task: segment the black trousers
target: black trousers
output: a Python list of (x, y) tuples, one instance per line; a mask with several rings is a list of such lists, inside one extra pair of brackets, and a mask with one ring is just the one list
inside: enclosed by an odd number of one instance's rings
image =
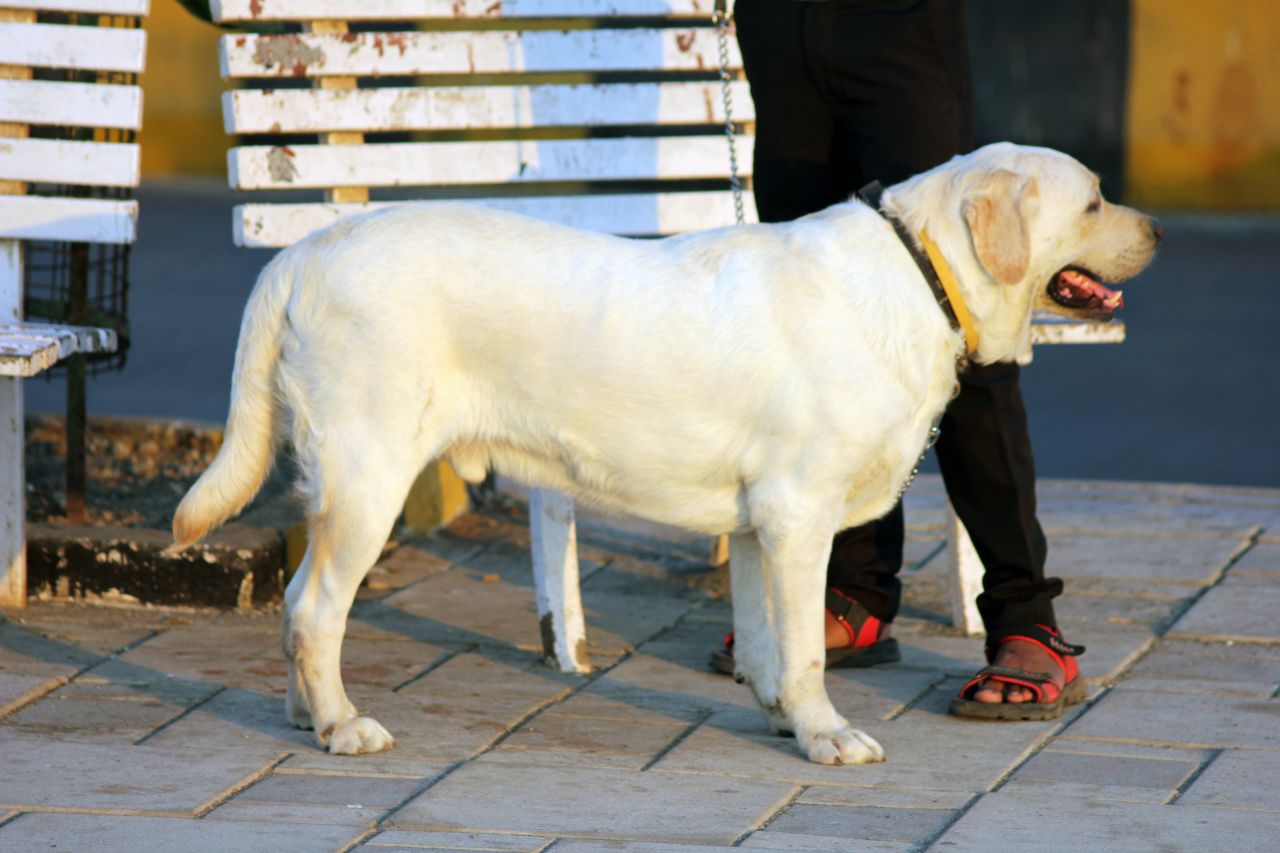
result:
[[(841, 202), (872, 179), (890, 185), (972, 149), (972, 98), (962, 0), (736, 0), (737, 33), (756, 110), (757, 134), (754, 162), (754, 193), (761, 221), (786, 221)], [(936, 452), (950, 501), (967, 528), (985, 568), (984, 589), (977, 603), (989, 632), (1033, 622), (1056, 626), (1051, 599), (1061, 591), (1061, 582), (1043, 577), (1047, 545), (1036, 515), (1034, 464), (1016, 364), (972, 365), (960, 376), (961, 391), (945, 412)], [(836, 535), (828, 571), (829, 584), (854, 597), (879, 619), (892, 621), (900, 604), (904, 523), (901, 503), (881, 520)]]

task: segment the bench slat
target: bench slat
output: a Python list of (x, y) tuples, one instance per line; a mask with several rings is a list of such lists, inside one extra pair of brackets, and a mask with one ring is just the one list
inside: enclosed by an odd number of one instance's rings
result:
[(135, 130), (140, 128), (142, 117), (142, 91), (140, 87), (124, 85), (0, 79), (0, 121), (32, 125), (48, 125), (113, 128)]
[(140, 73), (144, 69), (146, 37), (144, 30), (48, 24), (0, 23), (0, 65), (6, 65)]
[(4, 0), (4, 8), (61, 12), (94, 13), (106, 15), (133, 16), (146, 16), (149, 10), (149, 0)]
[[(223, 77), (399, 76), (403, 75), (595, 71), (698, 71), (719, 69), (715, 31), (708, 29), (647, 29), (503, 32), (436, 32), (261, 35), (228, 35), (221, 38), (220, 51)], [(741, 68), (741, 60), (735, 39), (729, 39), (730, 67)]]
[(139, 183), (139, 148), (138, 144), (38, 139), (0, 139), (0, 179), (94, 186), (133, 187)]
[[(600, 232), (649, 236), (731, 225), (735, 219), (732, 197), (726, 190), (701, 192), (618, 195), (532, 197), (478, 200), (474, 203), (561, 224)], [(252, 248), (282, 248), (348, 215), (393, 206), (394, 202), (360, 204), (248, 204), (236, 206), (233, 213), (234, 238), (237, 245)], [(754, 206), (749, 192), (744, 198), (748, 219), (755, 218)]]
[[(719, 124), (725, 121), (720, 82), (682, 82), (676, 83), (349, 89), (236, 90), (223, 94), (227, 133), (432, 130), (626, 125)], [(755, 115), (746, 82), (733, 82), (734, 120), (751, 121)]]
[(112, 352), (117, 349), (117, 336), (113, 330), (97, 328), (26, 322), (28, 323), (0, 323), (0, 377), (31, 377), (51, 367), (59, 361), (75, 353)]
[(1072, 320), (1045, 312), (1037, 312), (1033, 315), (1032, 336), (1032, 344), (1101, 344), (1120, 343), (1125, 340), (1126, 328), (1124, 322), (1116, 321), (1104, 323)]
[(29, 196), (0, 196), (0, 238), (17, 239), (74, 241), (110, 243), (131, 243), (135, 240), (138, 206), (136, 200), (116, 200)]
[[(229, 151), (229, 182), (235, 189), (425, 186), (576, 180), (583, 181), (721, 178), (728, 176), (728, 150), (723, 136), (572, 140), (363, 144), (359, 145), (245, 146)], [(752, 160), (752, 137), (743, 135), (737, 138), (737, 153), (745, 175)]]
[(220, 22), (341, 20), (351, 21), (443, 18), (610, 17), (708, 17), (710, 4), (692, 0), (503, 0), (499, 2), (492, 0), (212, 0), (211, 5), (214, 20)]

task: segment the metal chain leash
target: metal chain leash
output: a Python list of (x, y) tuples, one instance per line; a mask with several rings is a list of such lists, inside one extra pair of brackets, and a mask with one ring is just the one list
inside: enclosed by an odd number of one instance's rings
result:
[(729, 66), (728, 31), (731, 17), (727, 7), (729, 0), (715, 0), (712, 22), (717, 26), (718, 49), (720, 66), (719, 73), (722, 89), (725, 120), (725, 133), (728, 146), (730, 166), (730, 184), (733, 195), (736, 222), (739, 226), (745, 223), (744, 208), (732, 114), (731, 76)]

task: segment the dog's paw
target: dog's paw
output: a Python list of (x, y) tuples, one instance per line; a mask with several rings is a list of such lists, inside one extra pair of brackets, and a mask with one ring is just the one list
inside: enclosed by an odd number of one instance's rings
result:
[(381, 752), (394, 747), (394, 739), (381, 724), (369, 717), (356, 717), (331, 727), (328, 731), (320, 734), (320, 742), (330, 753), (351, 755)]
[(836, 730), (799, 734), (798, 740), (810, 760), (817, 763), (829, 765), (855, 765), (881, 762), (885, 760), (885, 752), (878, 742), (861, 730), (850, 727), (843, 727)]

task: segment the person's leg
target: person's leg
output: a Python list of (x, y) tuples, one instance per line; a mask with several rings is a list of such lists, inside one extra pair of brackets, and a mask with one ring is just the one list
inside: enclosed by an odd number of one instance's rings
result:
[[(829, 0), (809, 22), (807, 34), (813, 53), (813, 73), (837, 114), (832, 159), (847, 196), (872, 179), (890, 185), (924, 171), (972, 148), (969, 70), (961, 3), (950, 0), (878, 4), (876, 9)], [(897, 576), (903, 561), (904, 520), (901, 502), (882, 519), (840, 533), (835, 540), (828, 573), (830, 585), (860, 602), (875, 617), (888, 623), (897, 615), (902, 587)]]
[[(961, 377), (961, 391), (944, 416), (936, 451), (951, 504), (965, 526), (984, 567), (984, 590), (977, 602), (989, 637), (1032, 631), (1036, 625), (1057, 630), (1052, 599), (1062, 592), (1062, 581), (1043, 575), (1048, 548), (1036, 514), (1035, 472), (1027, 420), (1019, 384), (1019, 368), (1012, 363), (970, 367)], [(1067, 676), (1065, 657), (1053, 655), (1037, 643), (1019, 640), (1005, 643), (992, 650), (995, 666), (1050, 674), (1059, 692)], [(973, 690), (971, 698), (986, 703), (1035, 701), (1034, 692), (1023, 686), (987, 681)]]
[(788, 221), (825, 208), (845, 198), (829, 164), (834, 118), (830, 106), (815, 86), (806, 60), (805, 21), (812, 4), (787, 0), (740, 0), (734, 9), (737, 36), (756, 111), (757, 132), (754, 151), (753, 192), (761, 222)]

